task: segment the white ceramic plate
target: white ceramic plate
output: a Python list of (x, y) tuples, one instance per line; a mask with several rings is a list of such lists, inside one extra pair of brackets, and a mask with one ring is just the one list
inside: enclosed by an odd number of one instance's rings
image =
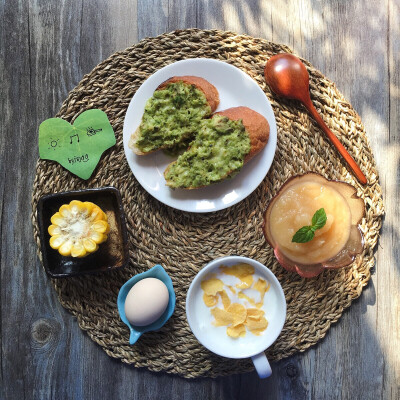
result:
[[(264, 178), (270, 167), (276, 150), (277, 134), (275, 118), (269, 101), (257, 83), (241, 70), (227, 63), (211, 59), (188, 59), (171, 64), (159, 70), (148, 78), (137, 91), (130, 103), (125, 117), (123, 131), (123, 141), (125, 154), (129, 165), (135, 177), (146, 191), (163, 203), (174, 208), (184, 211), (203, 213), (221, 210), (231, 206), (244, 199), (255, 190)], [(247, 164), (243, 167), (239, 174), (232, 179), (226, 180), (208, 187), (191, 190), (177, 189), (173, 190), (167, 187), (163, 174), (166, 168), (174, 159), (160, 151), (144, 156), (138, 156), (129, 149), (128, 144), (131, 135), (140, 124), (146, 102), (162, 82), (173, 76), (192, 75), (202, 77), (207, 80), (217, 88), (220, 98), (220, 104), (217, 111), (237, 106), (246, 106), (260, 113), (268, 120), (270, 127), (270, 136), (267, 146)]]

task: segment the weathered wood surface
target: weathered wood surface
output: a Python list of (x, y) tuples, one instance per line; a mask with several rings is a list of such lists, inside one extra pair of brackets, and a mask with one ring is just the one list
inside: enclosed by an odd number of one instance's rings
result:
[[(263, 0), (238, 0), (100, 0), (96, 1), (0, 0), (0, 130), (1, 308), (1, 369), (0, 398), (11, 399), (266, 399), (400, 399), (400, 253), (399, 249), (400, 199), (400, 75), (400, 0), (371, 1)], [(333, 81), (362, 117), (378, 164), (387, 214), (382, 231), (374, 276), (362, 295), (332, 328), (319, 344), (306, 352), (273, 364), (273, 377), (262, 382), (252, 373), (217, 379), (187, 380), (177, 377), (134, 369), (110, 358), (81, 331), (71, 315), (62, 308), (38, 261), (30, 223), (30, 199), (36, 159), (38, 126), (44, 119), (54, 116), (67, 94), (95, 65), (114, 52), (137, 42), (142, 38), (189, 27), (227, 29), (287, 44), (299, 55), (307, 59)]]

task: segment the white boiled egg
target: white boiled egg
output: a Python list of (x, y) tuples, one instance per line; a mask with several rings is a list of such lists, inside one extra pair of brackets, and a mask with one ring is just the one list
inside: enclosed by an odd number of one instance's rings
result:
[(125, 301), (125, 315), (131, 324), (137, 326), (147, 326), (159, 319), (166, 309), (169, 301), (169, 295), (167, 287), (161, 280), (154, 278), (146, 278), (137, 282), (129, 291)]

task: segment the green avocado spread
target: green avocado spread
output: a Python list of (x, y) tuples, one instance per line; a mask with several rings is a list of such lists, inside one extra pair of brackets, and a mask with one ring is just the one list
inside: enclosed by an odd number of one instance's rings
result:
[(141, 151), (145, 153), (161, 148), (170, 148), (175, 146), (183, 141), (188, 140), (197, 132), (201, 120), (211, 114), (211, 109), (207, 102), (205, 94), (194, 85), (188, 84), (181, 82), (169, 83), (165, 88), (155, 91), (152, 97), (147, 101), (141, 123), (139, 127), (139, 136), (136, 145)]
[(201, 121), (199, 131), (189, 149), (184, 153), (178, 157), (177, 161), (170, 166), (165, 173), (165, 177), (170, 187), (175, 188), (195, 188), (209, 185), (236, 174), (242, 168), (245, 156), (250, 152), (250, 139), (241, 120), (234, 121), (217, 114), (213, 118)]

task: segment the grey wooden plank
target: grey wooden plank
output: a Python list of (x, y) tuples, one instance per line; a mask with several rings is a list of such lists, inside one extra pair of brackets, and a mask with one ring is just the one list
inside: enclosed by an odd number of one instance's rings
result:
[(137, 3), (138, 38), (140, 40), (146, 37), (156, 36), (165, 32), (169, 31), (168, 20), (169, 9), (168, 6), (169, 2), (166, 0), (138, 0)]
[[(70, 68), (64, 68), (67, 62), (62, 63), (58, 58), (58, 45), (66, 44), (59, 27), (63, 27), (62, 17), (67, 18), (75, 13), (72, 7), (63, 16), (61, 9), (52, 8), (54, 14), (49, 12), (49, 6), (45, 4), (30, 5), (26, 2), (7, 2), (5, 6), (6, 24), (7, 28), (5, 58), (12, 61), (5, 66), (5, 83), (9, 94), (7, 108), (8, 119), (4, 128), (9, 146), (4, 158), (5, 178), (4, 214), (2, 220), (2, 301), (3, 348), (2, 369), (4, 376), (6, 398), (54, 398), (53, 383), (59, 377), (64, 377), (65, 366), (58, 360), (67, 359), (68, 341), (61, 341), (62, 358), (56, 358), (62, 326), (68, 330), (73, 323), (70, 317), (64, 324), (60, 316), (60, 307), (37, 259), (35, 246), (32, 240), (32, 229), (30, 221), (30, 200), (35, 164), (38, 156), (37, 147), (37, 129), (40, 121), (53, 115), (74, 83), (70, 82), (70, 73), (74, 71), (73, 59), (70, 63)], [(70, 24), (64, 28), (71, 32)]]
[[(354, 3), (332, 2), (305, 2), (291, 3), (289, 10), (286, 2), (265, 2), (261, 5), (257, 3), (263, 10), (261, 19), (255, 15), (246, 19), (251, 21), (251, 34), (289, 45), (300, 55), (309, 60), (326, 75), (333, 80), (360, 113), (366, 105), (372, 105), (376, 115), (387, 118), (388, 95), (387, 91), (388, 83), (384, 75), (381, 80), (374, 76), (373, 71), (386, 71), (386, 39), (387, 15), (380, 5), (374, 5), (361, 2)], [(289, 397), (302, 398), (366, 398), (379, 397), (382, 390), (383, 376), (381, 372), (385, 355), (380, 345), (377, 327), (373, 321), (378, 317), (376, 308), (367, 307), (371, 298), (375, 305), (375, 292), (372, 281), (360, 300), (343, 316), (339, 324), (333, 327), (322, 343), (302, 356), (299, 365), (292, 364), (303, 373), (292, 381), (299, 383), (295, 397), (293, 392)], [(238, 15), (243, 16), (254, 3), (231, 2), (217, 13), (213, 12), (214, 20), (218, 15), (219, 23), (225, 28), (247, 33)], [(213, 6), (208, 2), (201, 7), (200, 26), (207, 27), (207, 16)], [(283, 393), (290, 393), (291, 384), (284, 389)], [(317, 370), (320, 376), (310, 379)], [(373, 136), (376, 129), (369, 129)], [(384, 162), (380, 169), (385, 169)]]
[[(70, 63), (70, 69), (64, 69), (64, 64), (58, 58), (58, 43), (67, 41), (58, 30), (63, 24), (60, 20), (76, 13), (70, 7), (64, 15), (61, 10), (53, 8), (54, 14), (49, 13), (46, 4), (36, 4), (29, 10), (27, 2), (14, 3), (9, 1), (5, 6), (5, 19), (8, 30), (6, 36), (5, 59), (12, 61), (7, 63), (4, 70), (6, 89), (8, 93), (6, 107), (8, 117), (3, 125), (9, 149), (2, 159), (2, 171), (5, 175), (5, 187), (8, 188), (3, 197), (1, 269), (2, 279), (2, 368), (5, 385), (5, 398), (56, 398), (54, 382), (63, 383), (67, 364), (58, 361), (69, 360), (68, 339), (61, 334), (63, 327), (67, 333), (74, 324), (70, 316), (63, 322), (60, 313), (67, 314), (61, 308), (37, 259), (35, 246), (32, 240), (32, 228), (30, 222), (30, 197), (37, 154), (37, 128), (41, 120), (53, 116), (66, 94), (76, 82), (70, 81), (69, 73), (74, 71), (73, 59)], [(79, 347), (76, 346), (76, 359), (80, 360)], [(64, 386), (64, 391), (76, 386), (74, 381), (72, 386)], [(65, 27), (71, 33), (71, 24)]]
[[(1, 139), (4, 150), (1, 154), (2, 196), (1, 229), (1, 252), (0, 256), (1, 270), (1, 345), (2, 381), (13, 382), (12, 386), (4, 385), (4, 398), (10, 398), (14, 394), (23, 394), (25, 389), (23, 368), (33, 367), (29, 359), (23, 365), (20, 354), (26, 356), (29, 352), (29, 321), (31, 316), (25, 306), (24, 301), (30, 293), (29, 282), (29, 275), (34, 273), (33, 268), (35, 264), (34, 247), (32, 242), (23, 240), (32, 235), (29, 219), (29, 186), (34, 174), (30, 165), (35, 162), (35, 150), (29, 151), (30, 143), (35, 143), (34, 124), (29, 120), (31, 87), (28, 77), (30, 73), (29, 54), (29, 31), (26, 22), (27, 9), (26, 4), (15, 4), (11, 6), (10, 2), (2, 4), (2, 60), (2, 117)], [(20, 26), (20, 31), (14, 35), (10, 27)], [(22, 51), (28, 56), (19, 57)], [(22, 101), (25, 105), (20, 107)]]
[[(1, 379), (5, 398), (160, 398), (209, 399), (248, 398), (295, 399), (316, 398), (399, 398), (399, 327), (397, 322), (399, 273), (397, 242), (399, 178), (393, 171), (399, 170), (399, 139), (397, 118), (399, 107), (399, 11), (397, 2), (386, 2), (387, 8), (361, 0), (356, 3), (304, 1), (298, 3), (249, 1), (156, 1), (128, 1), (52, 2), (3, 1), (0, 5), (2, 19), (0, 45), (1, 112), (0, 143), (1, 294)], [(73, 317), (62, 309), (37, 260), (29, 221), (31, 188), (36, 158), (37, 127), (42, 120), (54, 115), (70, 89), (102, 59), (146, 36), (153, 36), (172, 29), (193, 27), (230, 29), (290, 45), (300, 55), (308, 59), (337, 85), (361, 115), (375, 152), (384, 187), (388, 212), (378, 253), (377, 273), (361, 297), (343, 316), (319, 345), (306, 352), (273, 364), (273, 377), (261, 382), (254, 373), (216, 379), (187, 380), (182, 378), (135, 369), (110, 358), (81, 331)]]
[[(88, 2), (82, 2), (81, 6), (79, 22), (79, 33), (77, 36), (81, 42), (75, 47), (75, 51), (79, 52), (79, 64), (83, 70), (83, 74), (88, 73), (99, 63), (115, 52), (126, 48), (137, 42), (137, 5), (136, 1), (112, 1), (114, 2), (92, 0)], [(82, 74), (74, 74), (80, 80)]]
[[(374, 144), (382, 179), (384, 183), (386, 216), (382, 232), (381, 248), (378, 254), (378, 268), (382, 268), (385, 274), (379, 274), (377, 282), (377, 293), (379, 318), (377, 322), (380, 335), (380, 342), (385, 354), (385, 361), (382, 372), (385, 377), (383, 387), (382, 398), (400, 399), (400, 355), (398, 350), (400, 346), (400, 301), (398, 296), (400, 284), (400, 252), (399, 248), (400, 236), (399, 226), (400, 222), (400, 209), (399, 205), (400, 191), (400, 127), (399, 123), (400, 101), (400, 1), (388, 1), (387, 10), (389, 16), (387, 45), (388, 49), (387, 57), (389, 88), (388, 118), (387, 124), (390, 130), (384, 135), (380, 134), (376, 135)], [(390, 293), (389, 297), (384, 293)]]
[(197, 26), (197, 17), (198, 13), (196, 0), (176, 0), (168, 3), (168, 31), (179, 29), (184, 29)]
[[(372, 7), (371, 4), (330, 2), (330, 3), (314, 3), (319, 12), (319, 16), (325, 16), (325, 20), (320, 22), (313, 33), (303, 31), (303, 27), (311, 23), (307, 20), (316, 17), (309, 11), (310, 18), (302, 18), (297, 28), (301, 31), (293, 40), (293, 47), (296, 52), (310, 61), (335, 83), (339, 89), (362, 116), (364, 123), (368, 122), (363, 114), (367, 107), (375, 107), (375, 113), (386, 119), (386, 107), (388, 103), (387, 82), (384, 75), (381, 79), (375, 79), (371, 74), (371, 70), (379, 71), (387, 68), (385, 60), (387, 15), (379, 6)], [(308, 357), (310, 364), (304, 372), (309, 376), (313, 371), (317, 371), (321, 379), (316, 376), (312, 385), (312, 398), (379, 398), (382, 391), (384, 378), (382, 372), (385, 356), (380, 344), (380, 336), (376, 322), (378, 317), (377, 308), (367, 306), (376, 304), (374, 276), (360, 298), (345, 312), (338, 324), (331, 328), (325, 340), (311, 353), (302, 360), (306, 361)], [(367, 131), (374, 136), (374, 131), (366, 125)]]
[[(398, 161), (398, 152), (390, 150), (392, 146), (387, 143), (391, 130), (388, 124), (390, 119), (389, 106), (394, 101), (389, 91), (388, 71), (389, 67), (387, 49), (388, 15), (382, 2), (374, 7), (369, 4), (349, 3), (339, 9), (344, 10), (343, 22), (337, 30), (342, 29), (329, 40), (335, 62), (330, 64), (326, 61), (330, 76), (360, 114), (373, 148), (381, 178), (387, 212), (393, 214), (396, 182), (391, 179), (394, 175), (391, 171), (396, 170), (396, 156)], [(392, 256), (390, 249), (394, 234), (387, 217), (383, 227), (377, 259), (376, 273), (362, 295), (361, 299), (354, 304), (338, 325), (336, 343), (335, 347), (340, 349), (342, 363), (336, 365), (337, 376), (342, 384), (341, 395), (345, 398), (354, 394), (354, 388), (358, 388), (356, 398), (398, 398), (399, 383), (389, 376), (394, 374), (393, 369), (399, 371), (399, 359), (395, 349), (399, 346), (398, 336), (394, 338), (396, 330), (393, 326), (388, 327), (383, 321), (394, 321), (390, 305), (392, 300), (385, 292), (395, 293), (399, 285), (397, 264), (399, 259)], [(324, 358), (322, 354), (318, 359), (318, 365)], [(320, 391), (327, 386), (320, 385)], [(398, 34), (394, 42), (399, 40)], [(357, 385), (353, 382), (362, 383)]]
[(140, 40), (146, 37), (156, 36), (163, 33), (178, 29), (183, 29), (191, 27), (196, 27), (197, 15), (197, 4), (196, 0), (190, 0), (186, 1), (182, 0), (171, 1), (161, 0), (138, 0), (137, 9), (138, 31), (138, 38)]
[[(226, 2), (210, 1), (198, 3), (198, 27), (205, 29), (212, 29), (231, 30), (240, 33), (247, 34), (272, 40), (271, 35), (275, 28), (281, 21), (280, 13), (274, 13), (277, 9), (284, 10), (286, 3), (272, 2), (261, 2), (252, 0), (247, 2), (237, 1)], [(300, 358), (296, 356), (272, 365), (273, 374), (268, 380), (260, 381), (255, 373), (241, 375), (238, 380), (234, 381), (233, 396), (243, 399), (249, 398), (260, 399), (266, 397), (272, 399), (300, 399), (307, 398), (309, 392), (305, 388), (300, 374), (301, 370)], [(226, 396), (220, 398), (230, 398)]]

